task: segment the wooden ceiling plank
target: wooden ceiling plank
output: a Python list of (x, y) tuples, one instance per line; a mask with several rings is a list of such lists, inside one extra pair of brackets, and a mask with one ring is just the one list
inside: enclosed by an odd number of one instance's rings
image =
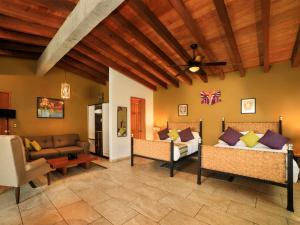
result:
[[(186, 26), (197, 43), (199, 48), (203, 51), (205, 56), (211, 61), (216, 61), (216, 58), (209, 46), (209, 45), (201, 31), (201, 30), (182, 1), (183, 0), (169, 0), (170, 3), (180, 16)], [(220, 78), (224, 80), (225, 76), (222, 70), (220, 69), (213, 68), (209, 67), (210, 68), (206, 68), (206, 70), (209, 70), (211, 74), (219, 74)], [(207, 75), (203, 76), (198, 76), (202, 79), (203, 83), (208, 81)]]
[(134, 56), (148, 65), (156, 71), (157, 71), (160, 76), (159, 79), (163, 80), (164, 82), (173, 84), (174, 86), (179, 87), (179, 83), (177, 79), (167, 73), (144, 55), (135, 49), (135, 47), (131, 45), (120, 37), (119, 35), (114, 32), (106, 26), (103, 26), (99, 27), (99, 30), (94, 30), (93, 34), (97, 36), (102, 34), (101, 32), (105, 33), (108, 37), (115, 41), (118, 45)]
[(60, 60), (71, 65), (76, 68), (81, 70), (84, 71), (92, 76), (98, 78), (103, 81), (104, 85), (106, 81), (107, 79), (108, 81), (108, 77), (104, 74), (100, 73), (99, 72), (94, 70), (86, 65), (82, 63), (81, 62), (71, 58), (72, 57), (66, 56)]
[(300, 25), (299, 25), (297, 34), (295, 42), (293, 49), (291, 60), (291, 63), (292, 67), (296, 67), (300, 65)]
[(72, 49), (67, 55), (68, 56), (87, 65), (88, 66), (101, 73), (107, 80), (108, 78), (109, 71), (108, 67), (104, 66), (104, 65), (97, 62), (82, 54), (76, 50)]
[(61, 58), (65, 55), (84, 37), (105, 18), (125, 0), (89, 0), (87, 1), (81, 1), (76, 5), (74, 9), (66, 19), (55, 35), (50, 42), (38, 60), (36, 73), (41, 76), (45, 75)]
[(245, 76), (245, 72), (246, 72), (243, 66), (241, 57), (238, 48), (237, 44), (231, 24), (230, 20), (224, 0), (213, 0), (219, 19), (221, 23), (226, 34), (226, 38), (229, 44), (231, 50), (230, 53), (231, 57), (236, 61), (234, 63), (236, 64), (241, 76)]
[(17, 50), (12, 50), (0, 48), (0, 56), (14, 57), (19, 58), (33, 59), (37, 59), (38, 58), (40, 54), (32, 52), (21, 51)]
[[(208, 43), (201, 30), (184, 4), (182, 0), (169, 0), (170, 3), (180, 16), (186, 26), (190, 32), (190, 33), (194, 38), (197, 41), (198, 45), (210, 61), (216, 61), (216, 58), (211, 48), (210, 48)], [(225, 79), (224, 73), (221, 69), (217, 69), (218, 74), (219, 74), (221, 79)], [(201, 79), (205, 82), (207, 79), (207, 74), (206, 77), (200, 76)]]
[(156, 86), (150, 83), (139, 76), (135, 73), (120, 65), (113, 60), (109, 58), (108, 58), (99, 52), (95, 51), (95, 50), (88, 47), (83, 44), (79, 44), (74, 48), (83, 54), (88, 55), (88, 56), (96, 61), (100, 60), (103, 64), (116, 70), (128, 77), (142, 84), (152, 90), (155, 91), (157, 90)]
[(49, 39), (47, 38), (42, 37), (23, 33), (11, 31), (4, 29), (0, 28), (0, 39), (2, 39), (22, 43), (34, 45), (41, 46), (45, 46), (49, 43)]
[(13, 50), (29, 52), (37, 53), (41, 54), (44, 48), (45, 47), (40, 46), (24, 44), (3, 40), (1, 41), (0, 42), (0, 48), (8, 50)]
[[(156, 45), (144, 34), (139, 30), (129, 21), (119, 13), (115, 13), (114, 20), (127, 30), (132, 36), (134, 38), (138, 41), (142, 43), (146, 48), (161, 59), (169, 66), (176, 65), (176, 63), (164, 52)], [(178, 74), (183, 74), (182, 76), (178, 76), (177, 78), (183, 82), (190, 85), (192, 84), (192, 80), (189, 76), (185, 76), (183, 72), (183, 71), (178, 68), (171, 67)]]
[(46, 22), (45, 25), (36, 24), (31, 22), (28, 22), (18, 19), (3, 15), (0, 14), (0, 27), (9, 30), (16, 31), (29, 34), (51, 38), (56, 34), (57, 29), (51, 27), (50, 28)]
[(137, 12), (139, 16), (145, 20), (156, 32), (159, 36), (163, 38), (166, 43), (172, 48), (173, 48), (176, 53), (186, 62), (191, 58), (189, 55), (176, 39), (170, 32), (161, 22), (151, 10), (140, 0), (130, 0), (128, 1), (131, 7)]
[(103, 42), (101, 40), (94, 36), (89, 35), (84, 38), (83, 43), (87, 46), (100, 52), (104, 52), (114, 57), (115, 58), (119, 59), (126, 64), (141, 74), (143, 78), (153, 82), (157, 85), (159, 85), (167, 89), (167, 83), (164, 82), (155, 76), (138, 64), (133, 62), (127, 57), (113, 49), (110, 46)]
[(262, 25), (263, 43), (262, 41), (263, 47), (263, 55), (264, 73), (269, 72), (270, 68), (269, 46), (270, 44), (270, 4), (271, 4), (270, 0), (261, 0), (261, 9)]
[(61, 61), (57, 63), (57, 66), (63, 69), (71, 72), (86, 79), (88, 79), (103, 85), (106, 85), (106, 83), (101, 79), (93, 76), (87, 73), (79, 68), (75, 68), (72, 64), (69, 63), (64, 61)]

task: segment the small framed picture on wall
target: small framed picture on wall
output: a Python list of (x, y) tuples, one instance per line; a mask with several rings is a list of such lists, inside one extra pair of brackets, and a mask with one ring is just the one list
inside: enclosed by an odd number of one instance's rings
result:
[(256, 99), (254, 98), (248, 98), (246, 99), (241, 99), (241, 114), (255, 114), (256, 112)]
[(188, 116), (188, 104), (179, 104), (178, 107), (178, 116)]

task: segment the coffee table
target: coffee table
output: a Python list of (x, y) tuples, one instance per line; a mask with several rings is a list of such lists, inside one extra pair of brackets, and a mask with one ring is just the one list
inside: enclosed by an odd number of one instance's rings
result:
[(82, 166), (87, 169), (88, 169), (90, 162), (98, 159), (98, 157), (88, 154), (79, 154), (77, 158), (77, 159), (68, 160), (68, 157), (61, 157), (47, 160), (53, 170), (54, 169), (59, 170), (65, 175), (67, 174), (67, 168), (72, 167), (79, 166), (77, 165)]

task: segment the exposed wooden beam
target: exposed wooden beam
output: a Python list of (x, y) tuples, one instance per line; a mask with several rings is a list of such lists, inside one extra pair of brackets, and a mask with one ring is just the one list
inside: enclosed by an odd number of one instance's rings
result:
[(97, 61), (98, 60), (100, 60), (103, 64), (116, 70), (128, 77), (142, 84), (150, 89), (155, 91), (156, 90), (156, 86), (150, 83), (139, 76), (135, 73), (120, 65), (113, 60), (105, 56), (99, 52), (95, 51), (92, 49), (82, 44), (75, 47), (76, 49), (77, 50), (83, 54), (87, 55)]
[(0, 48), (0, 56), (14, 57), (19, 58), (33, 59), (37, 59), (38, 58), (40, 54), (31, 52), (20, 51), (16, 50), (12, 50), (4, 49)]
[(57, 29), (48, 26), (48, 24), (42, 25), (30, 22), (22, 21), (24, 20), (14, 18), (0, 14), (0, 27), (9, 30), (16, 31), (24, 33), (29, 34), (51, 38), (56, 34)]
[[(202, 33), (202, 32), (198, 25), (193, 18), (191, 14), (188, 10), (184, 4), (182, 0), (169, 0), (169, 1), (173, 7), (177, 12), (190, 32), (190, 33), (198, 44), (199, 47), (210, 61), (216, 61), (216, 58), (206, 39)], [(221, 79), (224, 79), (225, 77), (223, 72), (222, 69), (215, 69), (220, 76)], [(204, 82), (207, 81), (207, 75), (205, 76), (200, 76), (200, 77)]]
[(291, 63), (292, 67), (296, 67), (300, 65), (300, 26), (299, 24), (298, 31), (295, 42), (293, 50), (291, 59)]
[(40, 9), (36, 7), (34, 7), (34, 3), (30, 5), (22, 1), (16, 0), (1, 0), (0, 3), (0, 14), (1, 14), (16, 18), (33, 23), (42, 25), (46, 24), (50, 27), (55, 28), (59, 27), (64, 21), (65, 19), (61, 17), (57, 17), (50, 13), (43, 11), (42, 14)]
[[(129, 21), (119, 13), (115, 13), (113, 20), (126, 29), (126, 31), (130, 33), (131, 34), (133, 38), (140, 42), (151, 52), (166, 63), (168, 66), (175, 65), (177, 64), (164, 52), (156, 45), (144, 34), (140, 31)], [(183, 74), (185, 73), (178, 68), (172, 67), (168, 67), (170, 68), (178, 74), (182, 74), (183, 75), (177, 77), (180, 81), (184, 82), (189, 85), (192, 84), (192, 79), (188, 76)]]
[(84, 71), (94, 77), (97, 78), (103, 82), (104, 85), (106, 81), (107, 79), (108, 81), (108, 76), (104, 74), (100, 73), (97, 71), (96, 71), (82, 63), (81, 62), (71, 58), (72, 57), (66, 56), (61, 60), (61, 61), (65, 63), (73, 66), (73, 67), (78, 69)]
[(167, 88), (167, 84), (152, 74), (137, 63), (135, 63), (125, 56), (113, 49), (110, 46), (98, 39), (94, 36), (89, 35), (84, 38), (82, 42), (87, 46), (101, 53), (104, 52), (104, 54), (108, 54), (114, 58), (121, 60), (124, 63), (129, 66), (133, 69), (138, 72), (142, 78), (155, 85), (159, 85), (165, 88)]
[(224, 0), (213, 0), (214, 2), (215, 7), (220, 21), (223, 26), (226, 36), (225, 36), (229, 44), (230, 48), (230, 54), (232, 58), (233, 58), (238, 69), (242, 77), (243, 76), (245, 75), (245, 70), (243, 66), (241, 57), (238, 48), (237, 44), (232, 28), (230, 20)]
[(269, 52), (269, 48), (270, 24), (270, 0), (261, 0), (261, 7), (262, 25), (263, 43), (262, 41), (263, 47), (263, 58), (264, 68), (264, 72), (268, 72), (270, 69)]
[(120, 47), (124, 49), (129, 53), (138, 59), (142, 61), (148, 65), (154, 70), (158, 73), (156, 73), (158, 77), (158, 78), (167, 83), (170, 84), (170, 83), (177, 87), (179, 86), (179, 84), (178, 80), (174, 77), (165, 72), (165, 71), (158, 66), (152, 61), (134, 48), (136, 47), (131, 45), (125, 41), (117, 34), (105, 26), (100, 26), (99, 29), (95, 29), (92, 33), (96, 36), (101, 36), (104, 34), (117, 43)]
[(83, 63), (97, 71), (103, 74), (105, 74), (105, 76), (108, 80), (109, 69), (108, 67), (98, 62), (97, 62), (90, 58), (85, 55), (82, 54), (74, 49), (73, 49), (66, 55), (74, 59)]
[(44, 47), (42, 46), (31, 45), (18, 43), (17, 42), (13, 42), (4, 40), (1, 40), (0, 43), (0, 48), (8, 50), (13, 50), (29, 52), (37, 53), (41, 54), (44, 49)]
[(63, 24), (59, 29), (42, 54), (39, 59), (37, 65), (37, 74), (43, 76), (68, 52), (84, 37), (105, 18), (125, 0), (87, 0), (85, 1), (81, 1), (76, 5), (74, 9), (67, 18)]
[(176, 39), (151, 10), (145, 5), (143, 1), (139, 0), (129, 0), (130, 6), (137, 12), (140, 17), (146, 21), (155, 30), (157, 34), (161, 36), (169, 46), (171, 46), (178, 55), (186, 62), (191, 58), (189, 55)]
[(69, 63), (62, 61), (61, 61), (57, 63), (57, 66), (62, 68), (63, 69), (71, 72), (75, 74), (84, 78), (89, 79), (98, 83), (101, 84), (105, 85), (105, 81), (104, 83), (102, 79), (93, 76), (80, 69), (76, 68), (72, 65)]
[(0, 39), (8, 40), (17, 42), (40, 46), (45, 46), (48, 44), (49, 40), (48, 38), (27, 34), (22, 33), (18, 32), (11, 31), (0, 28)]

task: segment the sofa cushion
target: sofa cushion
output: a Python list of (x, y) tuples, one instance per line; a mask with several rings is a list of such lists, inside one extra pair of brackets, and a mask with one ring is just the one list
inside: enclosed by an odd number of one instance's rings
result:
[(77, 134), (67, 134), (63, 135), (57, 135), (53, 136), (53, 141), (55, 149), (56, 148), (68, 146), (76, 146), (76, 145), (79, 140), (79, 135)]
[(24, 138), (28, 138), (31, 141), (35, 140), (41, 147), (43, 149), (53, 148), (54, 147), (53, 142), (53, 137), (51, 136), (31, 136), (27, 137)]
[(57, 148), (55, 149), (59, 152), (60, 156), (69, 154), (70, 153), (83, 153), (84, 151), (85, 150), (81, 147), (75, 146), (69, 146), (65, 147)]
[(55, 149), (41, 149), (43, 150), (36, 152), (38, 151), (31, 151), (29, 152), (30, 160), (34, 160), (40, 158), (45, 158), (47, 159), (59, 157), (60, 155), (59, 151), (58, 151)]

